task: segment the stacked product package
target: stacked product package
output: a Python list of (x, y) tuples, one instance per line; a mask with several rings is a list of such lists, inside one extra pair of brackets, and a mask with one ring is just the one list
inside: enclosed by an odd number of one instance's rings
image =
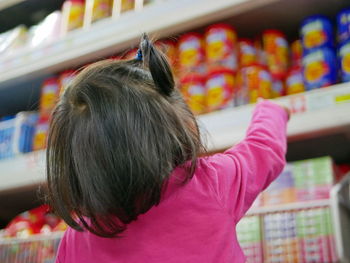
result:
[[(280, 210), (281, 212), (266, 212), (254, 215), (254, 208), (250, 214), (242, 219), (237, 226), (237, 235), (241, 246), (247, 258), (247, 262), (262, 263), (283, 263), (287, 262), (298, 263), (332, 263), (338, 262), (338, 257), (336, 251), (332, 220), (329, 207), (324, 206), (313, 208), (304, 208), (300, 209), (294, 208), (290, 210)], [(255, 207), (261, 206), (270, 207), (272, 211), (274, 206), (283, 205), (290, 203), (329, 199), (330, 190), (334, 182), (335, 174), (334, 165), (330, 157), (322, 157), (289, 163), (279, 177), (259, 196), (259, 202), (255, 204)]]

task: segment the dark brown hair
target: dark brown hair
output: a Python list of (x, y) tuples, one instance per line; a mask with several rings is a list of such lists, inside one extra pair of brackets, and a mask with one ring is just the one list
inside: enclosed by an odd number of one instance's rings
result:
[(48, 200), (57, 214), (63, 218), (68, 225), (78, 230), (85, 229), (102, 237), (113, 237), (125, 230), (128, 224), (160, 202), (162, 190), (174, 168), (186, 164), (189, 179), (193, 175), (196, 164), (196, 158), (202, 149), (198, 127), (194, 117), (184, 102), (175, 85), (171, 69), (164, 55), (154, 47), (145, 34), (141, 40), (139, 54), (143, 57), (122, 61), (106, 60), (92, 64), (79, 73), (64, 93), (53, 113), (48, 137), (47, 160)]

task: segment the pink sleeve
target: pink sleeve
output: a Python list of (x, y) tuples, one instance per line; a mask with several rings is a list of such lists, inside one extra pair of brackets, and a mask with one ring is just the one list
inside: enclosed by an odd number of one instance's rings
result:
[(64, 263), (65, 261), (64, 259), (65, 257), (66, 241), (66, 237), (67, 231), (66, 231), (63, 236), (59, 244), (58, 251), (56, 257), (55, 263)]
[(206, 159), (205, 164), (205, 169), (213, 184), (213, 188), (221, 205), (231, 213), (236, 222), (246, 213), (259, 193), (263, 191), (281, 172), (286, 163), (285, 159), (286, 149), (286, 125), (288, 120), (288, 116), (285, 110), (281, 107), (269, 101), (264, 101), (258, 104), (253, 114), (252, 120), (247, 132), (246, 138), (242, 142), (223, 153), (214, 155)]

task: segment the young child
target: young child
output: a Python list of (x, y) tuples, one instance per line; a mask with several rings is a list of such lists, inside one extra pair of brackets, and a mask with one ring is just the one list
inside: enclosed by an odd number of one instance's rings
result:
[(235, 226), (244, 215), (260, 192), (266, 188), (281, 172), (285, 164), (286, 142), (286, 125), (289, 115), (285, 109), (268, 101), (260, 102), (256, 107), (246, 138), (239, 144), (223, 153), (197, 159), (202, 150), (199, 131), (195, 118), (189, 110), (175, 86), (170, 67), (165, 58), (144, 35), (136, 58), (128, 61), (102, 61), (89, 66), (79, 73), (65, 92), (53, 113), (48, 141), (47, 156), (47, 170), (49, 197), (52, 206), (70, 227), (61, 241), (56, 262), (63, 263), (109, 263), (124, 262), (131, 263), (150, 262), (154, 263), (209, 262), (244, 262), (245, 258), (237, 242)]

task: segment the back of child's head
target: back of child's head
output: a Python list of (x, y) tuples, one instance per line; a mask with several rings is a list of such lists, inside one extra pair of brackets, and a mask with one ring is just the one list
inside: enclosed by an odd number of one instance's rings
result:
[(48, 198), (55, 211), (72, 227), (78, 230), (86, 229), (100, 236), (115, 236), (122, 232), (131, 221), (136, 220), (138, 215), (144, 213), (160, 202), (162, 190), (174, 168), (183, 165), (187, 167), (187, 178), (192, 177), (196, 163), (196, 158), (201, 148), (199, 132), (195, 119), (176, 88), (170, 67), (164, 55), (156, 49), (148, 39), (146, 34), (141, 40), (138, 56), (131, 60), (106, 60), (92, 64), (80, 72), (65, 91), (52, 115), (47, 148), (47, 173), (49, 193)]

